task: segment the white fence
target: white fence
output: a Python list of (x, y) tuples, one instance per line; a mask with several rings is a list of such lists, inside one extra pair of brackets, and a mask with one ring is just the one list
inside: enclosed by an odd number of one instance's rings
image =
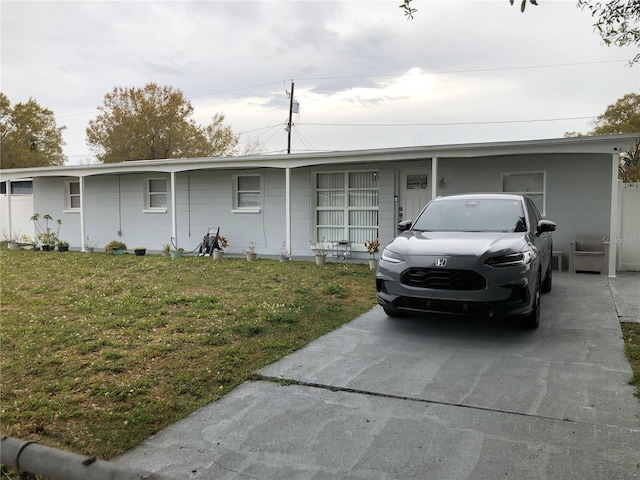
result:
[(626, 184), (619, 184), (620, 203), (619, 220), (619, 235), (617, 245), (617, 270), (622, 271), (640, 271), (640, 183), (630, 183)]

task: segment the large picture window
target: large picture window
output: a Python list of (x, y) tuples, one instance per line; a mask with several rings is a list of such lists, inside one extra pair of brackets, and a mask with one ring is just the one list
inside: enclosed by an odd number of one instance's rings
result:
[(504, 193), (514, 193), (527, 195), (534, 203), (543, 216), (546, 214), (545, 205), (545, 194), (546, 180), (544, 172), (519, 172), (515, 173), (502, 173), (502, 185)]
[(377, 171), (360, 171), (358, 172), (342, 172), (320, 173), (315, 174), (315, 219), (316, 241), (336, 242), (341, 241), (348, 241), (353, 243), (355, 250), (366, 241), (378, 237), (378, 212), (379, 200), (378, 177)]
[(166, 212), (168, 203), (167, 178), (147, 178), (145, 181), (145, 190), (144, 209), (148, 212)]

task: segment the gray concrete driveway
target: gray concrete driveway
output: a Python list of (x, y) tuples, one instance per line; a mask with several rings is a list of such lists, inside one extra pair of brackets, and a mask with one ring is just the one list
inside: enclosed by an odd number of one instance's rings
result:
[(624, 354), (618, 315), (632, 319), (640, 302), (640, 274), (611, 279), (602, 276), (555, 274), (553, 291), (543, 296), (542, 326), (537, 331), (524, 331), (499, 322), (464, 319), (388, 318), (378, 307), (295, 353), (259, 371), (264, 380), (245, 383), (221, 399), (155, 435), (117, 460), (121, 463), (182, 478), (223, 479), (498, 479), (640, 479), (640, 403), (628, 382), (632, 375)]

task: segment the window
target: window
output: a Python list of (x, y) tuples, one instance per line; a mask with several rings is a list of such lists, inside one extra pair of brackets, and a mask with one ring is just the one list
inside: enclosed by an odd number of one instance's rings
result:
[(427, 174), (408, 174), (406, 177), (406, 189), (409, 190), (417, 190), (415, 189), (423, 190), (427, 189)]
[(233, 207), (234, 211), (258, 213), (261, 208), (261, 180), (260, 175), (238, 175), (233, 177), (234, 187), (234, 203)]
[(80, 185), (80, 181), (66, 181), (65, 184), (65, 211), (70, 211), (79, 210), (81, 206)]
[(546, 178), (544, 172), (520, 172), (516, 173), (503, 173), (502, 180), (503, 193), (513, 193), (526, 195), (531, 199), (543, 216), (545, 215), (545, 192)]
[(167, 182), (167, 178), (147, 178), (145, 181), (145, 191), (144, 210), (147, 212), (166, 212), (168, 203)]
[(378, 176), (377, 171), (361, 171), (359, 172), (345, 172), (317, 173), (315, 177), (315, 219), (316, 241), (336, 242), (345, 240), (353, 243), (356, 247), (360, 245), (364, 248), (364, 241), (376, 238), (378, 234), (378, 207), (379, 203)]
[[(22, 180), (20, 181), (11, 181), (11, 195), (18, 195), (33, 194), (33, 180)], [(0, 185), (0, 194), (6, 194), (6, 182), (2, 182)]]

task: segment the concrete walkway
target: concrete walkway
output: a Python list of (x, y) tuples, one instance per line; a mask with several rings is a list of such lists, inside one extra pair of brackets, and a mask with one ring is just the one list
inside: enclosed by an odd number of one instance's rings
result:
[(214, 479), (488, 479), (583, 479), (624, 480), (640, 478), (640, 402), (628, 382), (632, 373), (625, 358), (618, 316), (625, 322), (640, 317), (640, 274), (627, 274), (611, 280), (604, 276), (555, 272), (553, 290), (542, 298), (542, 324), (537, 331), (524, 331), (499, 322), (462, 319), (390, 318), (378, 307), (259, 372), (264, 380), (247, 382), (224, 397), (162, 431), (115, 461), (181, 478)]

